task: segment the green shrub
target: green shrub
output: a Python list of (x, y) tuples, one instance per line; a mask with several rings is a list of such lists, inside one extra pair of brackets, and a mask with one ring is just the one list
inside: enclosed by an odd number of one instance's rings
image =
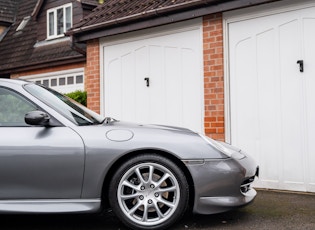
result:
[(65, 96), (69, 97), (85, 106), (87, 105), (87, 93), (86, 91), (76, 90), (76, 91), (68, 93), (65, 94)]

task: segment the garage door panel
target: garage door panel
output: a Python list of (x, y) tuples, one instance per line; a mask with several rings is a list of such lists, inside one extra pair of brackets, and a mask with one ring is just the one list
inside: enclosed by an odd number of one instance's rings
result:
[(304, 181), (303, 162), (303, 134), (302, 130), (303, 126), (303, 120), (302, 115), (303, 111), (302, 94), (302, 81), (296, 62), (301, 58), (300, 43), (299, 37), (294, 35), (299, 32), (299, 25), (298, 20), (293, 20), (285, 24), (279, 26), (279, 49), (280, 63), (281, 95), (281, 121), (282, 139), (283, 173), (283, 180), (287, 183), (296, 183), (300, 181)]
[[(183, 104), (182, 115), (183, 117), (182, 122), (182, 126), (187, 127), (192, 123), (191, 121), (195, 119), (200, 119), (199, 123), (203, 122), (200, 108), (202, 108), (202, 100), (200, 100), (200, 96), (203, 91), (200, 82), (195, 83), (195, 70), (190, 67), (192, 66), (198, 66), (198, 56), (194, 50), (190, 49), (181, 49), (182, 63), (182, 79), (183, 77), (182, 86), (182, 92)], [(197, 130), (200, 129), (196, 126), (192, 129)], [(195, 92), (194, 93), (188, 94), (189, 91)]]
[(315, 19), (314, 14), (309, 13), (304, 16), (303, 23), (303, 40), (304, 46), (308, 48), (305, 51), (305, 74), (305, 82), (306, 100), (307, 100), (305, 104), (307, 113), (307, 128), (307, 135), (306, 139), (307, 143), (307, 150), (306, 163), (309, 167), (305, 171), (306, 175), (309, 175), (309, 185), (311, 190), (315, 192), (315, 169), (314, 165), (315, 159), (315, 147), (314, 143), (315, 131), (315, 92), (314, 88), (315, 84), (315, 64), (311, 61), (315, 60), (315, 35), (313, 31), (315, 27)]
[[(261, 169), (261, 176), (258, 186), (271, 188), (304, 191), (315, 191), (315, 172), (314, 168), (315, 156), (315, 148), (312, 143), (315, 137), (315, 111), (314, 107), (315, 93), (315, 78), (309, 76), (315, 76), (315, 62), (315, 45), (313, 45), (315, 39), (314, 24), (315, 7), (306, 9), (290, 11), (272, 15), (258, 17), (241, 21), (235, 21), (228, 24), (229, 34), (230, 84), (231, 134), (232, 144), (236, 144), (252, 154), (259, 162)], [(299, 69), (298, 60), (303, 60), (305, 65), (303, 74)]]
[[(113, 59), (108, 63), (107, 68), (109, 71), (114, 70), (115, 70), (112, 74), (111, 76), (112, 84), (119, 85), (117, 84), (121, 84), (121, 64), (120, 59)], [(122, 108), (120, 104), (117, 104), (110, 100), (108, 99), (110, 98), (105, 97), (105, 103), (107, 103), (112, 109), (112, 116), (114, 116), (122, 113)], [(108, 84), (105, 84), (105, 90), (115, 98), (118, 100), (122, 100), (122, 89), (115, 89), (111, 87), (110, 88)]]
[[(163, 69), (165, 56), (164, 48), (161, 46), (151, 45), (149, 49), (150, 49), (150, 68), (149, 66), (150, 71), (149, 76), (150, 80), (150, 84), (155, 85), (150, 91), (150, 101), (151, 99), (150, 108), (150, 122), (155, 124), (159, 123), (163, 123), (163, 124), (167, 122), (166, 117), (162, 111), (165, 111), (165, 106), (166, 98), (164, 86), (166, 84), (165, 81), (164, 73)], [(153, 95), (159, 95), (156, 97)]]
[[(121, 59), (121, 73), (124, 77), (124, 75), (128, 75), (129, 76), (124, 82), (120, 77), (119, 81), (116, 81), (116, 84), (121, 84), (122, 86), (121, 95), (122, 93), (121, 98), (117, 98), (121, 100), (122, 100), (121, 111), (122, 114), (126, 114), (128, 112), (130, 113), (128, 115), (131, 119), (135, 118), (135, 114), (130, 112), (130, 108), (132, 108), (136, 106), (136, 104), (135, 97), (129, 95), (135, 95), (136, 91), (135, 89), (136, 85), (135, 70), (134, 65), (135, 67), (133, 60), (134, 60), (133, 56), (135, 56), (131, 53), (127, 54), (123, 55)], [(119, 106), (119, 104), (116, 105)], [(124, 117), (121, 118), (124, 119)], [(120, 113), (115, 113), (118, 114)]]
[[(279, 109), (280, 101), (275, 99), (280, 97), (278, 89), (280, 84), (279, 80), (276, 76), (275, 68), (277, 57), (274, 52), (275, 48), (275, 29), (271, 29), (260, 33), (256, 36), (257, 44), (256, 43), (257, 69), (258, 105), (259, 134), (260, 146), (258, 149), (258, 158), (262, 169), (269, 169), (267, 170), (262, 170), (261, 173), (266, 183), (273, 184), (279, 183), (279, 165), (281, 168), (280, 145), (278, 141), (280, 139), (280, 135), (278, 131), (281, 126), (279, 123), (280, 119), (279, 114)], [(265, 153), (271, 152), (269, 151), (273, 151), (277, 153), (270, 159), (265, 157)]]
[[(105, 102), (104, 106), (106, 115), (129, 121), (144, 123), (155, 123), (178, 126), (183, 126), (192, 129), (196, 131), (203, 132), (203, 115), (202, 74), (201, 59), (202, 55), (201, 48), (201, 33), (200, 28), (196, 28), (189, 30), (176, 32), (154, 37), (146, 37), (138, 40), (122, 41), (117, 41), (117, 44), (104, 45), (104, 86)], [(113, 68), (106, 68), (113, 59), (121, 60), (122, 56), (126, 56), (123, 66), (124, 71)], [(145, 77), (149, 79), (149, 86), (146, 85)], [(116, 98), (112, 96), (120, 93), (122, 96)], [(116, 76), (121, 79), (121, 82), (112, 78)], [(125, 54), (131, 53), (130, 60)], [(135, 89), (134, 93), (130, 88)], [(120, 92), (122, 87), (124, 92)]]
[[(149, 46), (142, 46), (134, 50), (135, 58), (135, 81), (136, 83), (134, 87), (136, 96), (135, 97), (136, 106), (135, 109), (129, 108), (133, 109), (124, 113), (125, 117), (123, 117), (131, 122), (131, 117), (127, 114), (130, 112), (135, 112), (136, 116), (135, 117), (136, 121), (148, 122), (150, 115), (150, 103), (149, 92), (148, 88), (144, 79), (149, 77), (149, 63), (148, 59), (149, 55)], [(122, 76), (123, 80), (124, 81), (129, 78), (128, 74)], [(128, 95), (131, 97), (134, 95)]]
[[(231, 92), (235, 100), (231, 100), (232, 111), (237, 111), (234, 115), (232, 122), (232, 132), (237, 130), (237, 134), (232, 134), (232, 142), (235, 143), (242, 144), (248, 151), (252, 152), (257, 153), (256, 149), (256, 145), (257, 135), (255, 126), (257, 126), (255, 122), (257, 118), (257, 108), (256, 104), (257, 98), (257, 85), (255, 73), (255, 62), (253, 58), (252, 59), (254, 47), (253, 39), (245, 39), (235, 44), (235, 53), (231, 55), (235, 56), (235, 66), (234, 64), (235, 77), (231, 77), (231, 84), (236, 87), (231, 88)], [(245, 103), (239, 103), (240, 101)]]

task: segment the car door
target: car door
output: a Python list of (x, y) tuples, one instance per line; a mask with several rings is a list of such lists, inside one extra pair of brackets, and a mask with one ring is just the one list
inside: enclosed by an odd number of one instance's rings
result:
[(80, 198), (83, 177), (84, 161), (84, 146), (82, 140), (78, 134), (71, 129), (63, 126), (57, 127), (36, 127), (27, 125), (24, 120), (25, 113), (39, 109), (37, 106), (18, 93), (8, 88), (0, 87), (0, 200), (17, 199), (61, 199)]

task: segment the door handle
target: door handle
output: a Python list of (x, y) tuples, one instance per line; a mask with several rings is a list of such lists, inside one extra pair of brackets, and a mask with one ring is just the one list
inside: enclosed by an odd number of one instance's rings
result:
[(149, 87), (150, 85), (150, 80), (148, 77), (146, 78), (143, 79), (146, 81), (146, 86)]
[(300, 72), (304, 72), (304, 61), (303, 60), (299, 60), (298, 59), (297, 64), (299, 64), (299, 66)]

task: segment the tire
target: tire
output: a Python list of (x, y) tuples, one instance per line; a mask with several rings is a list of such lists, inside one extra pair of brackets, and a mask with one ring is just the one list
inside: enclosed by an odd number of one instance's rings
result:
[(178, 166), (168, 159), (156, 154), (142, 154), (131, 159), (121, 165), (112, 178), (109, 189), (109, 199), (111, 207), (119, 219), (128, 227), (134, 229), (166, 229), (172, 225), (184, 215), (188, 207), (189, 191), (189, 187), (185, 175)]

